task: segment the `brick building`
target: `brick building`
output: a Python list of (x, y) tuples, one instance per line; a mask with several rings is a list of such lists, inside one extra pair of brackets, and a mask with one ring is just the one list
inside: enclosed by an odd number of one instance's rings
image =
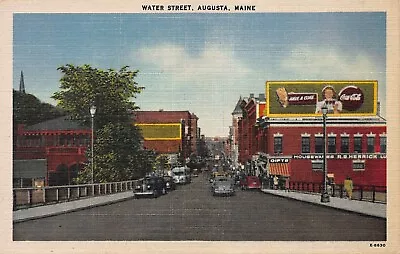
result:
[(181, 154), (182, 158), (187, 158), (192, 154), (197, 154), (197, 145), (200, 138), (200, 129), (197, 124), (198, 118), (195, 114), (188, 111), (168, 111), (161, 110), (157, 111), (136, 111), (133, 115), (133, 120), (135, 124), (141, 128), (144, 138), (144, 148), (151, 149), (163, 154)]
[[(242, 117), (239, 121), (239, 161), (243, 164), (253, 159), (262, 157), (265, 162), (264, 168), (272, 175), (290, 176), (290, 181), (320, 183), (323, 178), (323, 148), (326, 140), (327, 174), (338, 183), (342, 183), (347, 176), (351, 177), (356, 185), (365, 185), (386, 186), (386, 120), (379, 115), (377, 99), (377, 81), (310, 81), (294, 82), (267, 82), (265, 104), (254, 99), (242, 100), (241, 107), (243, 111)], [(322, 113), (315, 112), (320, 90), (330, 85), (340, 91), (334, 100), (340, 101), (341, 113), (328, 112), (326, 123), (326, 136), (324, 140)], [(285, 104), (280, 100), (276, 91), (284, 87), (289, 104)], [(259, 113), (264, 106), (264, 114)]]
[[(65, 116), (50, 120), (30, 126), (19, 125), (17, 132), (17, 140), (14, 148), (13, 157), (13, 161), (45, 160), (47, 169), (45, 175), (38, 175), (31, 178), (39, 178), (43, 180), (46, 185), (63, 185), (70, 184), (73, 178), (77, 176), (78, 172), (83, 166), (83, 164), (87, 161), (85, 153), (87, 148), (90, 144), (91, 133), (91, 129), (80, 125), (75, 122), (70, 120)], [(14, 178), (14, 186), (21, 186), (23, 182), (27, 182), (26, 187), (29, 186), (30, 179)]]

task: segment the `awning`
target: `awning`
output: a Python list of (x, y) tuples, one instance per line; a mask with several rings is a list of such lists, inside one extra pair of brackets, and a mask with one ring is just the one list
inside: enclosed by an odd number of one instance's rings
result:
[(289, 164), (287, 163), (270, 163), (269, 166), (269, 171), (270, 175), (291, 176), (290, 175), (289, 168)]

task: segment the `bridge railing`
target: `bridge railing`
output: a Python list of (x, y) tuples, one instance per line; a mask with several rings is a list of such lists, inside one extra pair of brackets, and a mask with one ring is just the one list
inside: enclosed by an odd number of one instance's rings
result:
[[(353, 185), (352, 199), (356, 200), (372, 202), (383, 203), (387, 203), (387, 190), (386, 186), (362, 185)], [(313, 193), (322, 193), (323, 188), (322, 183), (308, 182), (289, 182), (289, 190), (294, 191), (306, 192)], [(345, 189), (343, 184), (330, 184), (327, 188), (328, 194), (333, 197), (345, 198), (346, 194)]]
[(76, 185), (54, 186), (49, 186), (37, 188), (13, 188), (13, 209), (17, 210), (36, 206), (52, 204), (71, 201), (79, 199), (112, 194), (134, 190), (136, 186), (142, 183), (143, 179), (136, 180), (132, 180), (119, 182), (84, 184)]

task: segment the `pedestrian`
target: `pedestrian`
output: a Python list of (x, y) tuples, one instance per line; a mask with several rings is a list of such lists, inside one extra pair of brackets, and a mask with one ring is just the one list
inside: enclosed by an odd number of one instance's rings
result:
[(347, 176), (345, 181), (344, 182), (344, 186), (347, 196), (350, 200), (352, 199), (353, 183), (352, 179), (348, 176)]
[(288, 191), (289, 191), (290, 186), (289, 185), (289, 177), (286, 177), (285, 180), (285, 190)]
[(278, 184), (278, 177), (275, 175), (273, 178), (273, 187), (276, 191)]

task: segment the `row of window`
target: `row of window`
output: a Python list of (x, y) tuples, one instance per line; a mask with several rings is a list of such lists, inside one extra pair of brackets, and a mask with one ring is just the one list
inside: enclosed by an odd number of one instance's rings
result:
[[(363, 160), (353, 160), (352, 167), (354, 172), (355, 171), (364, 171), (365, 169), (365, 161)], [(314, 160), (316, 161), (312, 161), (312, 170), (317, 171), (323, 171), (323, 165), (324, 167), (323, 161), (319, 160)]]
[(68, 135), (46, 136), (19, 136), (17, 142), (19, 147), (35, 147), (56, 146), (87, 146), (91, 143), (89, 134), (84, 135), (83, 133), (78, 135)]
[[(350, 136), (342, 136), (340, 140), (340, 153), (348, 153), (352, 152), (357, 153), (363, 153), (363, 136), (354, 136), (352, 141), (352, 150), (350, 150)], [(375, 137), (376, 136), (372, 135), (367, 137), (367, 143), (366, 152), (369, 153), (376, 153), (374, 152), (386, 153), (386, 136), (379, 136), (379, 152), (375, 147)], [(337, 153), (337, 136), (327, 136), (327, 153)], [(301, 153), (311, 153), (311, 141), (310, 136), (303, 136), (301, 139)], [(315, 153), (323, 153), (324, 145), (324, 141), (323, 136), (315, 136), (314, 145)], [(275, 136), (274, 139), (274, 152), (279, 154), (283, 152), (283, 136)]]

